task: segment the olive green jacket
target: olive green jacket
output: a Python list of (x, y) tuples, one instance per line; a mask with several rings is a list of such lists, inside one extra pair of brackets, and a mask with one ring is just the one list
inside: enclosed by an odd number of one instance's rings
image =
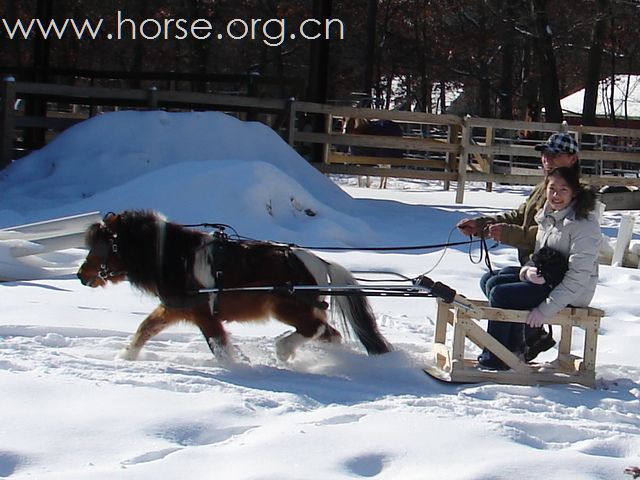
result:
[(505, 213), (494, 216), (480, 217), (475, 218), (478, 232), (482, 232), (488, 224), (495, 223), (503, 223), (505, 224), (502, 230), (501, 243), (503, 243), (517, 248), (519, 259), (522, 265), (527, 262), (534, 250), (537, 230), (537, 224), (535, 220), (535, 216), (538, 211), (543, 208), (546, 200), (546, 191), (544, 181), (535, 187), (525, 202), (516, 209)]

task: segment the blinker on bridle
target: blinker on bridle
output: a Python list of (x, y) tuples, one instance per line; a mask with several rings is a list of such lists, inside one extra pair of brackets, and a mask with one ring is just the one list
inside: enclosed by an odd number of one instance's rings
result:
[(118, 234), (114, 232), (107, 226), (106, 222), (107, 218), (113, 215), (118, 216), (112, 212), (108, 212), (104, 217), (102, 223), (99, 228), (108, 234), (108, 244), (102, 239), (94, 246), (94, 253), (100, 260), (100, 268), (97, 273), (98, 277), (104, 280), (127, 273), (125, 270), (118, 271), (112, 271), (108, 265), (108, 260), (111, 255), (118, 255), (119, 251), (117, 240)]

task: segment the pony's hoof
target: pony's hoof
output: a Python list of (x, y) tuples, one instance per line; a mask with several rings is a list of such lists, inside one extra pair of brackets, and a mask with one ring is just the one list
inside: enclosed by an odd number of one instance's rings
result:
[(289, 349), (283, 348), (279, 345), (276, 345), (276, 356), (280, 362), (287, 362), (293, 357), (293, 353), (288, 350)]
[(130, 361), (134, 361), (137, 360), (139, 352), (134, 350), (127, 347), (118, 354), (117, 358), (124, 360)]
[(276, 356), (281, 361), (286, 362), (293, 358), (298, 347), (305, 342), (305, 338), (297, 332), (293, 332), (291, 333), (285, 333), (276, 340)]
[(295, 350), (290, 343), (286, 341), (288, 339), (279, 339), (276, 343), (276, 356), (279, 361), (283, 362), (287, 362), (291, 360), (295, 357)]
[(233, 350), (228, 344), (223, 344), (218, 340), (214, 338), (208, 338), (207, 342), (213, 355), (217, 362), (224, 364), (235, 363), (235, 358)]

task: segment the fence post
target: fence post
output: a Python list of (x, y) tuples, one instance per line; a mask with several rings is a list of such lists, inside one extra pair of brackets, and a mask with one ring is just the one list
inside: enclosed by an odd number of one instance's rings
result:
[[(327, 113), (325, 117), (324, 132), (329, 135), (332, 133), (333, 117), (332, 113)], [(327, 142), (322, 145), (322, 163), (327, 164), (329, 163), (329, 156), (331, 143)]]
[[(449, 125), (448, 132), (448, 144), (459, 144), (460, 140), (459, 141), (460, 125)], [(450, 172), (454, 171), (455, 166), (457, 157), (457, 153), (447, 153), (447, 159), (445, 165), (445, 172)], [(450, 188), (450, 183), (449, 179), (444, 181), (443, 189), (447, 192)]]
[(623, 266), (625, 254), (628, 249), (633, 232), (633, 228), (635, 223), (635, 216), (630, 214), (622, 216), (619, 229), (611, 264), (613, 266)]
[(152, 86), (147, 89), (147, 101), (148, 107), (152, 110), (156, 110), (158, 107), (158, 91), (156, 86)]
[(15, 80), (12, 78), (4, 78), (0, 84), (0, 169), (7, 167), (12, 160), (14, 133), (14, 115), (16, 96)]
[(296, 102), (295, 98), (290, 98), (288, 104), (288, 116), (289, 114), (288, 123), (288, 142), (293, 149), (295, 141), (296, 121)]
[[(494, 146), (495, 132), (493, 127), (487, 127), (485, 133), (485, 146)], [(491, 174), (493, 170), (494, 158), (494, 154), (488, 154), (487, 170), (486, 174)], [(485, 185), (485, 190), (488, 192), (492, 192), (492, 181), (487, 181)]]
[(460, 158), (458, 164), (458, 176), (456, 194), (455, 203), (463, 203), (464, 199), (465, 182), (466, 176), (466, 171), (468, 163), (468, 150), (471, 141), (470, 139), (472, 128), (469, 127), (468, 122), (469, 117), (468, 115), (463, 119), (462, 126), (461, 145)]

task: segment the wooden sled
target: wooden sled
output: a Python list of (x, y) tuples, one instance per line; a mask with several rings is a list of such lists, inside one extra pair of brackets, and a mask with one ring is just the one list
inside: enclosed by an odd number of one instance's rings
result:
[[(425, 372), (439, 380), (456, 383), (466, 383), (489, 382), (524, 385), (563, 383), (578, 383), (592, 388), (595, 384), (595, 367), (598, 331), (603, 311), (595, 308), (566, 308), (550, 320), (550, 324), (560, 326), (561, 337), (557, 345), (557, 358), (549, 363), (526, 363), (510, 351), (484, 330), (478, 322), (483, 319), (489, 320), (525, 323), (528, 311), (502, 309), (490, 307), (487, 302), (470, 300), (457, 295), (455, 303), (446, 303), (438, 298), (434, 348), (434, 364), (425, 368)], [(465, 358), (465, 345), (467, 339), (482, 349), (486, 347), (512, 369), (502, 371), (478, 368), (477, 358)], [(584, 344), (581, 357), (571, 354), (572, 333), (575, 326), (585, 331)], [(453, 326), (453, 334), (450, 345), (447, 345), (447, 325)], [(553, 330), (557, 337), (558, 328)]]

